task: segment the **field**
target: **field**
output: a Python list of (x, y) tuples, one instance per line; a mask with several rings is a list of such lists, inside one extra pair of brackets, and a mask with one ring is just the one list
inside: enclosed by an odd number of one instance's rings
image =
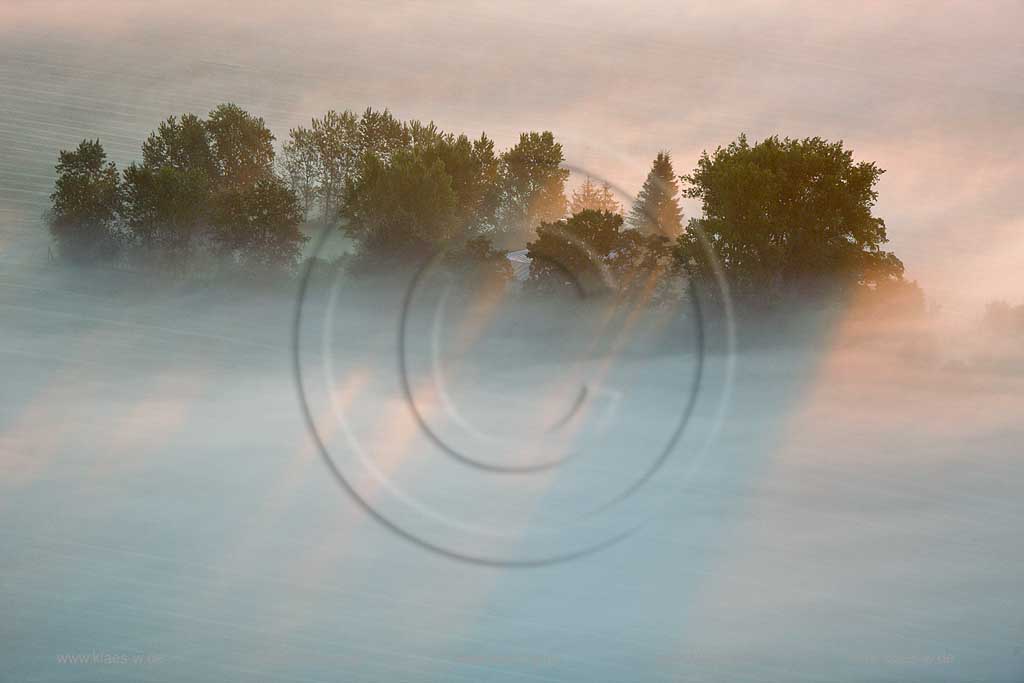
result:
[[(903, 330), (872, 333), (855, 319), (834, 321), (812, 337), (737, 351), (731, 395), (721, 404), (726, 353), (708, 349), (701, 397), (677, 447), (651, 481), (631, 496), (625, 510), (548, 539), (544, 531), (612, 494), (651, 460), (650, 435), (679, 415), (679, 387), (690, 386), (693, 352), (623, 354), (603, 377), (626, 393), (612, 430), (588, 441), (578, 460), (534, 474), (481, 471), (450, 460), (418, 430), (395, 382), (395, 293), (335, 299), (336, 330), (328, 345), (299, 354), (313, 379), (325, 376), (377, 475), (361, 470), (335, 416), (313, 413), (325, 445), (371, 508), (417, 538), (455, 551), (513, 561), (597, 542), (610, 530), (633, 530), (619, 542), (581, 558), (533, 567), (494, 567), (461, 561), (424, 548), (374, 519), (331, 475), (304, 420), (293, 370), (294, 290), (256, 293), (183, 283), (155, 285), (130, 272), (83, 273), (42, 266), (6, 267), (0, 280), (2, 379), (0, 386), (0, 514), (2, 520), (0, 659), (5, 680), (489, 680), (1019, 680), (1024, 667), (1019, 531), (1024, 511), (1024, 465), (1020, 456), (1024, 377), (1015, 363), (995, 364), (979, 350), (984, 341)], [(476, 363), (495, 374), (449, 387), (476, 425), (502, 426), (493, 411), (527, 411), (519, 432), (531, 445), (529, 408), (539, 399), (566, 400), (542, 382), (565, 363), (539, 325), (508, 336), (497, 357), (517, 359), (513, 369)], [(391, 490), (412, 491), (428, 512), (407, 504)], [(335, 355), (331, 373), (322, 376), (324, 348)], [(312, 315), (310, 338), (330, 326)], [(442, 524), (430, 516), (436, 510), (456, 525)], [(697, 441), (712, 438), (701, 460)]]

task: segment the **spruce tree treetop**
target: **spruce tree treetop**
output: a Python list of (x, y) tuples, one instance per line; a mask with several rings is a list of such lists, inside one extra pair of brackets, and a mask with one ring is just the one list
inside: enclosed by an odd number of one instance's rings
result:
[(660, 152), (653, 162), (652, 167), (632, 209), (628, 221), (630, 226), (645, 234), (655, 234), (673, 238), (682, 232), (682, 213), (678, 201), (679, 186), (668, 152)]
[(586, 210), (603, 211), (619, 215), (622, 211), (621, 204), (617, 201), (609, 184), (604, 182), (598, 186), (588, 175), (583, 183), (573, 192), (570, 202), (570, 214), (576, 214)]

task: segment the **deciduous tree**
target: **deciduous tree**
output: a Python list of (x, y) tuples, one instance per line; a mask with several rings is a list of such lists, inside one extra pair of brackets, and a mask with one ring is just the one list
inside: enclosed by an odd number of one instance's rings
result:
[(345, 232), (358, 242), (366, 262), (425, 256), (455, 235), (457, 198), (452, 186), (452, 180), (440, 159), (429, 160), (413, 150), (399, 150), (386, 161), (370, 153), (364, 158), (361, 175), (350, 188), (346, 202)]
[(298, 229), (303, 217), (296, 195), (278, 178), (269, 173), (242, 184), (235, 184), (216, 194), (212, 199), (211, 216), (214, 229), (213, 236), (222, 251), (255, 271), (287, 270), (294, 266), (300, 254), (302, 245), (308, 238)]
[(567, 207), (564, 190), (569, 171), (560, 167), (564, 160), (562, 146), (556, 142), (552, 133), (546, 130), (542, 133), (533, 132), (521, 134), (519, 142), (501, 156), (502, 187), (501, 228), (503, 242), (506, 247), (517, 247), (533, 236), (538, 225), (543, 222), (557, 221), (565, 216)]
[(61, 255), (70, 260), (80, 262), (110, 257), (117, 252), (119, 236), (116, 223), (122, 199), (119, 175), (115, 164), (109, 161), (99, 139), (85, 140), (73, 151), (61, 150), (56, 167), (55, 191), (51, 194), (52, 207), (48, 214), (49, 229), (58, 244)]
[(585, 210), (562, 220), (542, 223), (537, 230), (537, 238), (529, 243), (527, 254), (531, 261), (528, 289), (537, 292), (577, 291), (588, 295), (607, 292), (617, 288), (618, 266), (639, 247), (641, 236), (635, 231), (623, 230), (623, 219), (621, 215), (590, 210)]
[(308, 217), (316, 206), (319, 210), (319, 220), (325, 223), (332, 223), (337, 220), (347, 184), (351, 182), (357, 171), (361, 153), (359, 122), (356, 116), (350, 111), (339, 113), (332, 110), (320, 118), (313, 118), (309, 128), (300, 126), (289, 131), (289, 141), (283, 146), (282, 165), (293, 189), (300, 199), (305, 213)]
[(841, 142), (830, 142), (817, 137), (801, 139), (771, 137), (753, 145), (744, 136), (711, 154), (703, 153), (694, 171), (684, 177), (687, 196), (701, 200), (704, 216), (692, 222), (677, 251), (680, 261), (696, 277), (708, 277), (709, 263), (699, 237), (702, 233), (724, 269), (734, 293), (743, 299), (770, 302), (788, 293), (821, 293), (858, 284), (873, 287), (885, 282), (903, 280), (903, 262), (881, 248), (887, 241), (885, 222), (871, 213), (877, 198), (876, 184), (884, 171), (871, 162), (857, 162)]
[(219, 187), (230, 187), (252, 182), (273, 172), (274, 151), (273, 146), (274, 137), (261, 118), (249, 113), (234, 104), (228, 103), (220, 105), (210, 112), (205, 123), (208, 136), (214, 171)]

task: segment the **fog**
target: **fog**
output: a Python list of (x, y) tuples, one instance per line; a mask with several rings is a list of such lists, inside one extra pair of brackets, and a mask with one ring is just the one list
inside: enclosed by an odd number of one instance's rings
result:
[[(1021, 6), (1010, 2), (833, 7), (808, 2), (701, 3), (141, 3), (0, 3), (0, 574), (0, 681), (1024, 681), (1024, 425), (1024, 346), (980, 323), (984, 305), (995, 298), (1021, 304), (1024, 245)], [(575, 175), (610, 181), (627, 207), (659, 149), (671, 150), (677, 174), (739, 134), (828, 137), (884, 169), (877, 207), (897, 253), (928, 296), (928, 315), (888, 318), (858, 302), (774, 318), (730, 317), (720, 301), (636, 311), (601, 298), (539, 301), (517, 290), (451, 280), (430, 268), (381, 276), (219, 282), (117, 268), (78, 269), (58, 264), (40, 214), (49, 204), (57, 152), (97, 136), (119, 168), (139, 158), (144, 137), (170, 114), (205, 112), (231, 101), (264, 118), (278, 140), (326, 111), (375, 107), (510, 146), (522, 130), (553, 130)], [(686, 199), (685, 220), (701, 209)]]
[[(129, 272), (25, 266), (5, 269), (0, 283), (2, 382), (0, 386), (2, 671), (8, 680), (708, 680), (1020, 680), (1023, 670), (1020, 575), (1024, 466), (1019, 456), (1024, 358), (1003, 342), (921, 321), (880, 321), (845, 310), (803, 321), (798, 332), (758, 336), (764, 325), (741, 325), (732, 351), (722, 321), (708, 314), (703, 348), (692, 312), (672, 310), (615, 318), (601, 302), (534, 303), (511, 292), (450, 290), (423, 277), (411, 296), (404, 279), (311, 281), (297, 325), (298, 281), (268, 287), (214, 286)], [(637, 487), (681, 416), (686, 425), (661, 466)], [(438, 438), (432, 441), (412, 412), (409, 397)], [(594, 345), (596, 325), (616, 342)], [(698, 373), (693, 410), (684, 409)]]
[[(1024, 56), (1019, 34), (1022, 10), (1017, 2), (908, 3), (837, 8), (810, 2), (679, 3), (545, 2), (514, 3), (336, 2), (313, 0), (297, 4), (210, 2), (146, 3), (127, 0), (64, 1), (49, 3), (7, 1), (0, 9), (0, 203), (0, 261), (46, 256), (33, 224), (51, 189), (56, 151), (97, 135), (120, 168), (139, 157), (139, 144), (158, 122), (177, 112), (204, 114), (221, 102), (232, 101), (264, 118), (281, 142), (289, 129), (331, 109), (389, 108), (401, 119), (435, 120), (443, 130), (489, 135), (500, 149), (512, 145), (522, 130), (552, 130), (565, 147), (567, 161), (635, 193), (658, 150), (671, 150), (679, 174), (693, 168), (702, 149), (712, 151), (745, 131), (753, 141), (772, 135), (842, 139), (858, 158), (884, 167), (878, 211), (888, 222), (892, 249), (947, 313), (967, 320), (993, 298), (1024, 302), (1019, 265), (1024, 256), (1024, 201), (1020, 195)], [(692, 218), (700, 208), (688, 203), (685, 213)]]

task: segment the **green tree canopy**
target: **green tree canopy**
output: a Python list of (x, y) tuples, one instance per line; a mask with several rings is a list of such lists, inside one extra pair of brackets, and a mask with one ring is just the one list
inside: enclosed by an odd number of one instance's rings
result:
[(189, 113), (180, 117), (172, 116), (159, 124), (158, 128), (147, 137), (142, 146), (143, 161), (142, 165), (150, 169), (171, 168), (187, 172), (202, 173), (212, 178), (216, 173), (206, 122), (196, 115)]
[(552, 133), (546, 131), (541, 133), (533, 132), (521, 134), (518, 144), (501, 155), (502, 193), (501, 227), (505, 246), (518, 247), (534, 234), (535, 229), (540, 223), (560, 220), (566, 213), (565, 183), (571, 172), (560, 167), (564, 159), (561, 143), (557, 143)]
[(159, 124), (158, 128), (147, 137), (142, 146), (142, 164), (133, 163), (124, 170), (125, 206), (124, 221), (131, 234), (140, 245), (146, 247), (148, 256), (166, 267), (181, 267), (192, 254), (197, 240), (208, 226), (208, 198), (219, 176), (211, 145), (206, 121), (192, 114), (185, 114), (180, 117), (172, 116)]
[(360, 117), (358, 124), (358, 158), (363, 159), (367, 155), (371, 155), (385, 162), (389, 161), (391, 157), (403, 149), (407, 149), (411, 141), (408, 127), (393, 115), (389, 110), (377, 111), (371, 108), (367, 108)]
[[(167, 118), (142, 144), (142, 164), (132, 164), (124, 171), (124, 223), (137, 243), (147, 248), (147, 256), (166, 267), (182, 268), (199, 247), (230, 255), (237, 261), (266, 266), (286, 266), (295, 260), (304, 238), (298, 230), (301, 214), (295, 214), (290, 200), (282, 193), (295, 194), (274, 175), (273, 136), (262, 120), (231, 103), (216, 107), (205, 120), (191, 114)], [(271, 259), (268, 252), (275, 248), (280, 252)]]
[(315, 206), (319, 207), (319, 217), (322, 222), (330, 223), (335, 221), (340, 210), (346, 187), (356, 174), (361, 155), (359, 120), (350, 110), (340, 113), (330, 110), (321, 118), (313, 118), (309, 129), (301, 126), (289, 130), (289, 140), (283, 145), (282, 162), (285, 173), (301, 202), (304, 213), (308, 216)]
[(772, 300), (787, 292), (859, 283), (873, 285), (882, 280), (902, 280), (903, 265), (894, 255), (880, 248), (887, 241), (885, 222), (871, 213), (878, 195), (875, 187), (883, 171), (871, 162), (854, 162), (852, 154), (842, 143), (815, 138), (797, 139), (770, 137), (752, 146), (743, 136), (712, 154), (703, 153), (694, 172), (684, 177), (687, 196), (701, 200), (704, 216), (692, 221), (677, 250), (682, 264), (695, 275), (707, 278), (709, 266), (701, 242), (701, 233), (720, 261), (736, 295), (747, 299)]
[(669, 154), (661, 151), (653, 161), (651, 169), (629, 215), (629, 225), (646, 235), (652, 234), (675, 238), (682, 232), (682, 214), (678, 200), (679, 187)]
[(451, 178), (440, 159), (429, 160), (421, 153), (410, 150), (401, 150), (385, 161), (372, 154), (366, 154), (361, 175), (351, 187), (346, 202), (347, 212), (346, 233), (359, 242), (364, 256), (370, 259), (406, 257), (420, 253), (427, 253), (454, 236), (457, 201)]
[(752, 145), (744, 137), (701, 157), (692, 173), (684, 176), (684, 196), (701, 200), (703, 214), (682, 230), (678, 183), (668, 152), (658, 153), (626, 222), (610, 187), (587, 177), (566, 201), (563, 150), (550, 131), (522, 133), (514, 146), (499, 155), (485, 133), (476, 139), (443, 131), (432, 122), (400, 121), (387, 110), (330, 112), (290, 131), (280, 160), (275, 159), (274, 137), (262, 119), (233, 104), (221, 104), (204, 119), (192, 114), (168, 117), (143, 141), (141, 162), (128, 165), (121, 178), (97, 139), (60, 152), (48, 226), (64, 255), (78, 259), (113, 254), (121, 243), (143, 245), (162, 262), (180, 265), (200, 249), (227, 254), (235, 261), (272, 268), (293, 264), (305, 239), (298, 227), (317, 209), (324, 224), (342, 227), (369, 261), (394, 257), (416, 261), (440, 250), (501, 275), (508, 266), (499, 250), (527, 245), (532, 258), (531, 288), (545, 288), (569, 275), (595, 287), (595, 276), (614, 275), (619, 293), (641, 284), (642, 292), (681, 292), (680, 282), (710, 280), (721, 265), (735, 295), (751, 302), (771, 302), (796, 293), (845, 291), (854, 286), (885, 305), (900, 298), (915, 305), (923, 299), (917, 285), (903, 280), (903, 262), (882, 247), (887, 241), (885, 222), (873, 215), (881, 169), (869, 162), (856, 162), (841, 142), (771, 137)]
[(499, 162), (494, 151), (494, 143), (485, 135), (471, 142), (465, 134), (457, 136), (449, 133), (437, 135), (415, 145), (416, 152), (428, 163), (440, 162), (451, 179), (451, 185), (456, 201), (454, 230), (467, 238), (493, 229), (500, 198), (499, 173)]
[(434, 123), (408, 122), (399, 130), (388, 122), (393, 119), (370, 112), (365, 118), (391, 139), (384, 144), (372, 144), (364, 152), (356, 173), (348, 180), (343, 211), (345, 233), (357, 240), (361, 253), (371, 262), (377, 257), (413, 256), (417, 249), (426, 253), (493, 232), (500, 199), (499, 161), (494, 151), (494, 143), (485, 135), (472, 141), (466, 136), (442, 132)]
[(631, 279), (631, 270), (641, 259), (644, 246), (644, 237), (634, 230), (623, 229), (623, 218), (620, 214), (591, 210), (584, 210), (562, 220), (542, 223), (537, 230), (537, 238), (527, 245), (531, 266), (528, 284), (531, 291), (543, 292), (575, 290), (588, 295), (613, 291), (622, 287), (625, 281)]
[(243, 184), (234, 184), (215, 195), (211, 201), (211, 218), (215, 226), (214, 239), (223, 252), (257, 271), (272, 271), (290, 268), (298, 259), (302, 244), (308, 239), (299, 229), (302, 217), (298, 199), (282, 180), (271, 174), (265, 174)]
[(125, 203), (124, 218), (128, 228), (139, 244), (147, 248), (167, 265), (178, 265), (191, 255), (197, 239), (207, 225), (210, 177), (200, 170), (179, 168), (174, 166), (156, 166), (131, 164), (124, 170), (124, 185)]
[(274, 137), (261, 118), (249, 113), (234, 104), (228, 103), (220, 105), (210, 112), (205, 123), (214, 167), (218, 182), (221, 187), (237, 186), (252, 182), (273, 172), (274, 151), (273, 146)]
[(49, 229), (57, 242), (62, 256), (74, 261), (85, 261), (112, 256), (116, 251), (118, 238), (116, 220), (121, 204), (121, 190), (118, 172), (114, 163), (109, 161), (99, 139), (82, 141), (75, 151), (60, 150), (56, 167), (55, 191), (51, 194), (52, 206), (48, 216)]

